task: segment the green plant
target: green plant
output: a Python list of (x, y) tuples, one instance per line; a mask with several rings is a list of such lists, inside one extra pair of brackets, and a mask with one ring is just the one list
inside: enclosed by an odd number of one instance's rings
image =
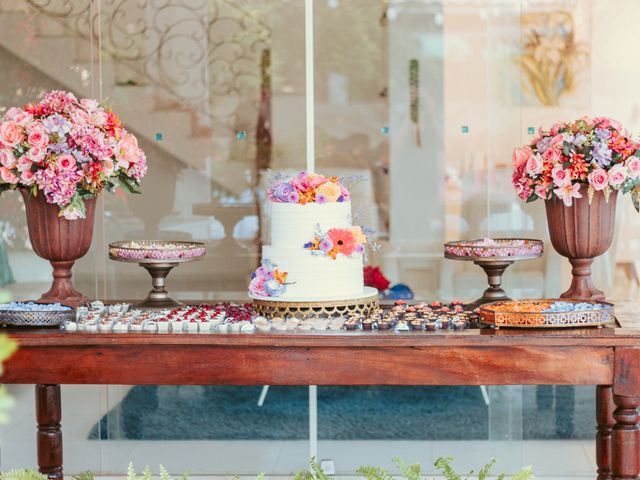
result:
[[(13, 398), (7, 394), (6, 389), (4, 385), (0, 385), (0, 424), (8, 423), (9, 419), (8, 411), (12, 408), (15, 402)], [(17, 344), (6, 335), (0, 335), (0, 377), (3, 371), (2, 364), (7, 359), (14, 353), (17, 348)]]
[(47, 476), (38, 472), (37, 470), (33, 469), (16, 469), (0, 474), (0, 480), (47, 480)]

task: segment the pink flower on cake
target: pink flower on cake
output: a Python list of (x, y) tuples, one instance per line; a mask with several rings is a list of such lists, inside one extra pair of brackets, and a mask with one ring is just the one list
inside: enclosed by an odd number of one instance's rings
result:
[(309, 176), (308, 183), (309, 187), (314, 188), (316, 188), (330, 180), (326, 177), (325, 177), (321, 175), (313, 174)]
[(9, 120), (4, 122), (0, 123), (0, 142), (6, 147), (14, 147), (21, 143), (24, 139), (23, 127), (14, 121)]
[(608, 173), (609, 177), (609, 184), (613, 187), (618, 187), (624, 183), (627, 177), (627, 173), (625, 167), (621, 165), (615, 165), (610, 169)]
[(321, 204), (323, 204), (327, 202), (327, 198), (324, 194), (320, 193), (319, 193), (317, 194), (316, 195), (316, 203)]
[(572, 184), (571, 179), (567, 177), (564, 183), (560, 186), (554, 190), (555, 195), (562, 200), (567, 207), (571, 207), (573, 203), (573, 198), (582, 198), (582, 196), (579, 192), (580, 184)]
[(543, 167), (543, 159), (539, 154), (535, 155), (532, 154), (529, 158), (526, 163), (526, 167), (525, 169), (527, 174), (533, 177), (542, 173)]
[(1, 178), (3, 182), (11, 184), (17, 184), (19, 181), (19, 177), (18, 177), (9, 169), (5, 167), (0, 167), (0, 178)]
[(604, 189), (608, 186), (609, 182), (609, 178), (607, 173), (603, 168), (599, 168), (592, 171), (588, 176), (588, 181), (590, 186), (596, 191), (600, 191)]
[(350, 195), (349, 191), (344, 187), (342, 187), (342, 192), (341, 197), (344, 202), (350, 201), (351, 198)]
[(13, 168), (17, 162), (12, 150), (10, 149), (0, 149), (0, 165), (9, 168)]
[(629, 176), (634, 179), (640, 177), (640, 158), (636, 156), (630, 156), (627, 160), (625, 164), (628, 170)]
[(337, 253), (341, 253), (347, 256), (353, 254), (356, 244), (356, 238), (350, 230), (341, 228), (332, 228), (327, 231), (327, 236), (332, 242)]
[(319, 249), (324, 252), (327, 253), (331, 251), (334, 247), (334, 245), (330, 238), (325, 238), (319, 242)]

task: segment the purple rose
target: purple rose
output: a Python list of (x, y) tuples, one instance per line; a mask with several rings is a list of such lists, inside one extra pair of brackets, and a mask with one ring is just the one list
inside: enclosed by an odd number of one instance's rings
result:
[(319, 244), (319, 249), (326, 253), (333, 249), (334, 245), (332, 241), (328, 238), (324, 238)]
[(285, 182), (277, 185), (271, 188), (269, 192), (269, 197), (274, 201), (282, 203), (294, 203), (289, 200), (291, 193), (295, 193), (295, 188), (289, 183)]

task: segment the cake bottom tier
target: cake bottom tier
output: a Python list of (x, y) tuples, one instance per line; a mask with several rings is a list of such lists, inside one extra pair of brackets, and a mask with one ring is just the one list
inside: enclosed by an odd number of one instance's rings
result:
[(309, 251), (300, 251), (296, 249), (282, 249), (271, 246), (263, 246), (263, 257), (272, 261), (280, 271), (288, 273), (286, 291), (277, 298), (281, 300), (325, 300), (338, 299), (356, 296), (364, 291), (363, 266), (363, 256), (359, 254), (349, 257), (340, 255), (335, 259), (313, 253)]

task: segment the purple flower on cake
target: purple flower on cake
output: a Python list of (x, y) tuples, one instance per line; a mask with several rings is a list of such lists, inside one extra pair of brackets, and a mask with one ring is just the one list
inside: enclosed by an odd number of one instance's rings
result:
[(249, 291), (251, 295), (259, 297), (273, 297), (282, 295), (286, 290), (286, 283), (287, 273), (279, 271), (274, 263), (265, 258), (262, 261), (262, 265), (251, 274), (251, 281), (249, 285)]
[(266, 292), (267, 296), (276, 297), (280, 296), (285, 292), (286, 288), (285, 284), (281, 284), (275, 279), (271, 279), (264, 282), (264, 288)]
[(320, 241), (319, 245), (319, 249), (324, 252), (327, 253), (333, 249), (334, 245), (330, 238), (325, 238)]
[(323, 204), (327, 202), (327, 197), (323, 194), (320, 193), (316, 195), (316, 203), (321, 204)]
[(294, 191), (290, 192), (292, 193), (289, 193), (287, 200), (288, 203), (298, 203), (300, 198), (298, 192)]
[(268, 195), (271, 200), (284, 203), (289, 203), (289, 198), (291, 193), (295, 192), (295, 187), (290, 183), (285, 182), (277, 185), (269, 189)]
[(364, 253), (365, 250), (364, 245), (360, 244), (357, 244), (355, 247), (355, 252), (360, 254)]

